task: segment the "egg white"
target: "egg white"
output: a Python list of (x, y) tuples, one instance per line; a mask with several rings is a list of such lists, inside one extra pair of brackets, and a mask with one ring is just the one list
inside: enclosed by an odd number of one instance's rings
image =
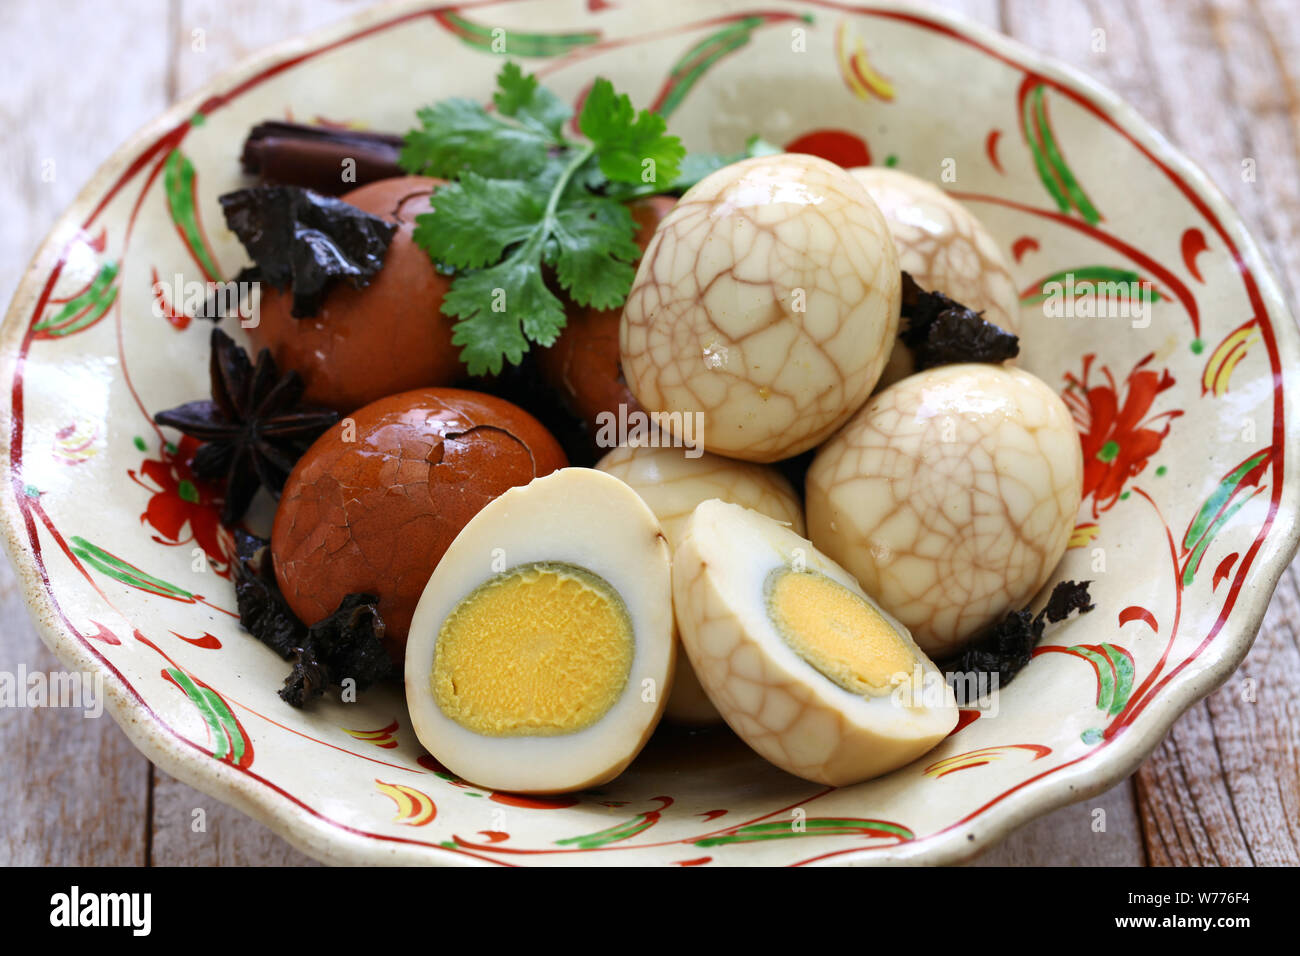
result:
[[(670, 555), (658, 522), (639, 496), (621, 480), (591, 469), (565, 468), (504, 493), (479, 512), (458, 535), (431, 576), (415, 611), (406, 648), (405, 679), (408, 706), (416, 735), (428, 751), (452, 772), (482, 787), (528, 793), (566, 792), (604, 783), (622, 771), (641, 749), (660, 719), (671, 688), (675, 659), (671, 606)], [(614, 704), (593, 725), (571, 733), (552, 736), (488, 736), (472, 732), (443, 713), (429, 690), (438, 636), (444, 620), (465, 597), (498, 572), (533, 562), (563, 562), (600, 575), (622, 597), (633, 626), (634, 651), (627, 682)]]
[[(838, 786), (854, 783), (898, 768), (929, 750), (956, 725), (957, 713), (953, 692), (901, 623), (878, 606), (851, 575), (793, 531), (753, 511), (715, 499), (699, 504), (689, 520), (674, 556), (673, 585), (678, 630), (685, 649), (707, 694), (732, 729), (760, 754), (787, 771), (810, 780)], [(789, 646), (766, 611), (765, 583), (771, 570), (796, 563), (818, 572), (869, 602), (897, 632), (913, 655), (922, 696), (888, 694), (871, 697), (851, 693), (822, 674)]]

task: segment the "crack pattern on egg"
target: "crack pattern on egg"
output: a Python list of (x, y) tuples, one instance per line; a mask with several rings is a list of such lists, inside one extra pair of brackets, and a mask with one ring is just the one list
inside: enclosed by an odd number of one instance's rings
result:
[(925, 652), (941, 657), (956, 651), (992, 622), (1027, 603), (1050, 577), (1066, 548), (1081, 497), (1082, 460), (1078, 436), (1065, 404), (1045, 383), (1024, 370), (985, 365), (954, 365), (923, 371), (879, 392), (816, 456), (806, 478), (806, 515), (811, 541), (854, 574), (865, 590), (908, 627)]
[(680, 636), (700, 681), (730, 727), (758, 754), (789, 773), (823, 784), (844, 787), (899, 768), (932, 749), (956, 724), (957, 712), (953, 693), (943, 676), (911, 638), (905, 626), (869, 598), (852, 576), (796, 533), (759, 513), (717, 500), (703, 502), (689, 518), (673, 559), (673, 591)]
[[(701, 502), (714, 498), (747, 507), (792, 527), (799, 535), (805, 533), (801, 502), (787, 479), (773, 468), (705, 453), (693, 457), (681, 448), (621, 446), (610, 451), (595, 467), (622, 480), (638, 493), (658, 518), (671, 549), (675, 548), (689, 516)], [(672, 691), (664, 714), (675, 723), (700, 726), (720, 722), (722, 718), (708, 698), (685, 654), (678, 654)]]
[[(852, 168), (848, 172), (864, 186), (883, 214), (896, 247), (900, 269), (909, 273), (924, 290), (939, 292), (977, 312), (982, 312), (985, 319), (1014, 334), (1019, 326), (1019, 301), (1009, 262), (991, 234), (969, 209), (929, 182), (898, 170), (869, 166)], [(884, 387), (915, 371), (910, 351), (900, 343), (894, 348), (879, 384)]]
[(640, 264), (623, 312), (620, 333), (621, 364), (629, 387), (642, 406), (653, 413), (701, 413), (704, 445), (709, 451), (752, 461), (772, 462), (814, 447), (837, 429), (869, 395), (883, 369), (897, 332), (901, 288), (897, 259), (884, 219), (862, 186), (837, 166), (808, 155), (782, 155), (749, 159), (718, 170), (690, 189), (661, 223)]

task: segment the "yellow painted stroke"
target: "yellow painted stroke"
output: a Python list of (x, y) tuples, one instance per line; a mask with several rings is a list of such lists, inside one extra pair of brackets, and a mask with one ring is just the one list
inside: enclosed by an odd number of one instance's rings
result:
[(1075, 526), (1068, 541), (1067, 548), (1084, 547), (1098, 537), (1100, 529), (1098, 523), (1082, 523)]
[(836, 55), (842, 77), (849, 88), (859, 99), (867, 100), (874, 96), (885, 102), (893, 101), (895, 94), (894, 86), (871, 65), (861, 38), (854, 34), (850, 37), (847, 21), (841, 21), (836, 30)]
[(1260, 336), (1258, 327), (1252, 323), (1229, 334), (1216, 348), (1207, 362), (1203, 373), (1202, 382), (1203, 389), (1219, 397), (1228, 391), (1231, 375), (1237, 364), (1246, 354), (1249, 348)]
[(436, 817), (436, 806), (433, 800), (424, 793), (409, 786), (388, 783), (375, 779), (379, 791), (393, 800), (397, 806), (398, 812), (393, 822), (409, 826), (425, 826)]

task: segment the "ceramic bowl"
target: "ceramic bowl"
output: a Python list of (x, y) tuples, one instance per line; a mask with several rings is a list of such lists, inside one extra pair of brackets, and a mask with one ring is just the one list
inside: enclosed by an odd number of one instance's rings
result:
[[(409, 3), (379, 8), (245, 62), (149, 125), (99, 169), (37, 254), (4, 321), (0, 360), (4, 465), (11, 479), (0, 499), (6, 541), (43, 637), (67, 668), (103, 676), (108, 709), (145, 754), (168, 772), (261, 820), (309, 855), (337, 863), (500, 864), (762, 864), (950, 862), (968, 858), (1036, 815), (1105, 790), (1133, 771), (1183, 711), (1226, 679), (1246, 653), (1295, 543), (1298, 333), (1254, 241), (1208, 179), (1113, 93), (1013, 42), (947, 16), (891, 4), (698, 2), (656, 5), (653, 20), (632, 5), (531, 0), (451, 9)], [(957, 730), (926, 757), (881, 779), (839, 790), (813, 785), (773, 769), (725, 732), (690, 736), (663, 730), (626, 774), (599, 791), (538, 800), (485, 791), (451, 775), (421, 751), (397, 688), (295, 711), (275, 695), (287, 665), (236, 627), (224, 532), (172, 435), (153, 428), (152, 413), (205, 394), (208, 325), (186, 320), (176, 302), (153, 302), (154, 278), (201, 281), (234, 273), (245, 256), (223, 224), (216, 197), (242, 183), (237, 154), (247, 128), (266, 117), (326, 118), (400, 132), (420, 105), (451, 94), (486, 99), (502, 60), (499, 44), (569, 100), (602, 74), (642, 105), (655, 104), (691, 149), (736, 150), (751, 135), (844, 162), (890, 164), (940, 183), (977, 213), (1012, 259), (1022, 302), (1023, 365), (1060, 390), (1077, 420), (1086, 462), (1084, 503), (1057, 578), (1091, 578), (1096, 610), (1052, 629), (1029, 667), (985, 709), (966, 709)], [(1082, 282), (1117, 281), (1104, 309)]]

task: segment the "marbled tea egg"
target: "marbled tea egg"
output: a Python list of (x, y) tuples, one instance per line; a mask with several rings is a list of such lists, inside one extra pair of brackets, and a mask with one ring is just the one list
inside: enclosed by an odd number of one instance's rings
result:
[(958, 717), (953, 693), (941, 674), (910, 637), (906, 628), (869, 598), (849, 574), (794, 531), (758, 513), (714, 499), (699, 504), (686, 523), (673, 558), (673, 596), (681, 640), (706, 691), (732, 729), (759, 754), (788, 772), (832, 787), (853, 784), (896, 769), (928, 751), (951, 731)]
[(705, 450), (751, 461), (770, 462), (798, 454), (826, 439), (866, 400), (881, 373), (896, 337), (900, 303), (900, 280), (896, 254), (883, 217), (863, 187), (840, 167), (812, 156), (791, 154), (751, 158), (718, 170), (691, 188), (661, 223), (640, 264), (623, 312), (620, 330), (621, 362), (627, 385), (645, 410), (669, 416), (700, 413)]
[(1008, 611), (1025, 606), (1048, 579), (1065, 551), (1081, 498), (1082, 462), (1079, 438), (1066, 405), (1043, 381), (1023, 370), (992, 365), (962, 364), (934, 368), (908, 377), (876, 394), (835, 437), (819, 450), (806, 477), (806, 515), (811, 541), (854, 574), (865, 590), (909, 628), (920, 647), (937, 658), (951, 654)]
[[(659, 520), (670, 548), (674, 548), (691, 513), (702, 501), (716, 498), (749, 508), (787, 525), (801, 535), (805, 532), (801, 501), (788, 480), (772, 467), (679, 448), (621, 446), (608, 452), (595, 467), (624, 481), (641, 496)], [(719, 723), (722, 719), (704, 691), (686, 655), (679, 653), (665, 716), (676, 723), (697, 726)]]
[[(897, 250), (900, 269), (909, 273), (924, 290), (940, 292), (976, 311), (987, 320), (1010, 332), (1017, 332), (1019, 307), (1017, 293), (1009, 262), (997, 242), (975, 215), (966, 207), (929, 182), (899, 170), (867, 166), (848, 170), (867, 190), (883, 213)], [(915, 370), (908, 348), (897, 344), (879, 384), (885, 387)]]

